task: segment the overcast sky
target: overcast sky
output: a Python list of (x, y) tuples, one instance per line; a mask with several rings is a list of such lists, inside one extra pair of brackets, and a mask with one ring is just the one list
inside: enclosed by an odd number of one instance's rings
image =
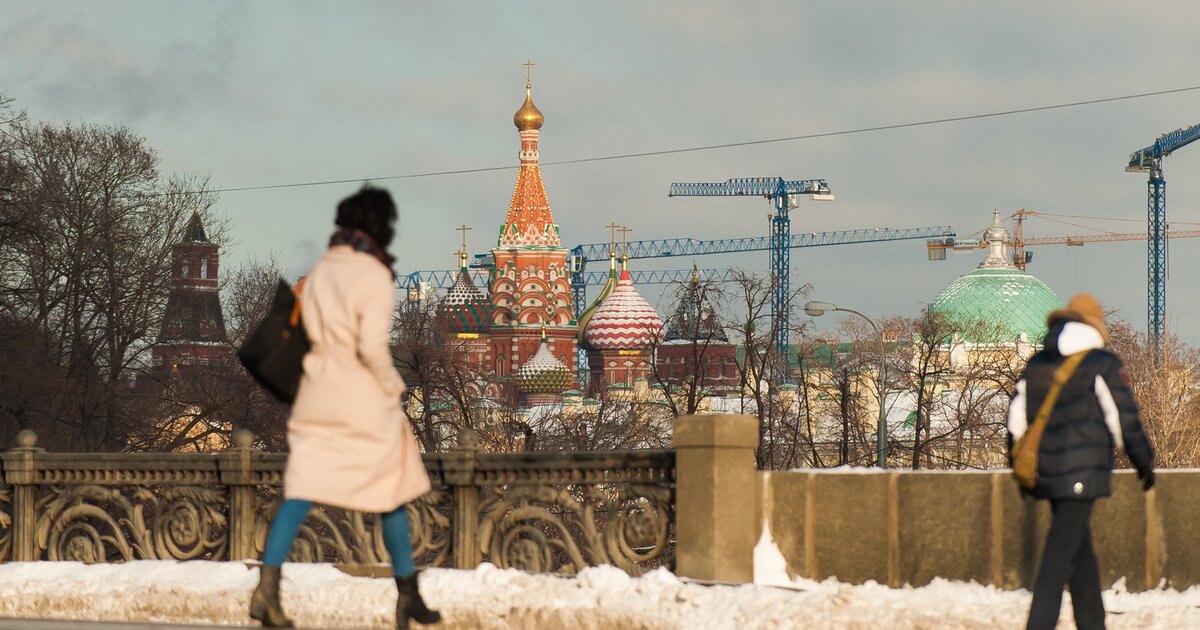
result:
[[(159, 151), (163, 170), (206, 174), (224, 188), (516, 165), (519, 142), (511, 117), (524, 98), (525, 60), (533, 60), (534, 99), (546, 118), (541, 137), (541, 159), (550, 161), (775, 138), (1055, 104), (1200, 85), (1194, 2), (1069, 2), (477, 2), (0, 2), (0, 88), (34, 119), (127, 125)], [(1033, 218), (1026, 234), (1048, 236), (1114, 231), (1145, 232), (1146, 177), (1122, 171), (1129, 154), (1167, 131), (1200, 122), (1200, 92), (940, 125), (673, 155), (545, 167), (542, 175), (565, 244), (606, 241), (609, 221), (630, 225), (632, 238), (765, 236), (767, 201), (667, 198), (672, 181), (722, 181), (730, 177), (826, 178), (837, 197), (833, 203), (804, 202), (792, 215), (794, 232), (949, 225), (966, 237), (986, 227), (995, 207), (1006, 216), (1019, 209), (1126, 221)], [(876, 315), (914, 315), (954, 278), (973, 269), (982, 256), (964, 254), (928, 263), (922, 240), (793, 250), (795, 278), (815, 285), (812, 297)], [(511, 196), (514, 170), (378, 182), (394, 191), (403, 220), (393, 249), (401, 272), (452, 267), (461, 223), (469, 224), (472, 252), (493, 248)], [(236, 242), (223, 254), (227, 264), (277, 254), (291, 273), (300, 273), (319, 255), (330, 230), (333, 205), (358, 184), (222, 193), (216, 210), (231, 219)], [(1140, 329), (1145, 329), (1146, 257), (1144, 241), (1082, 246), (1039, 246), (1030, 269), (1063, 298), (1087, 290)], [(1200, 340), (1200, 284), (1193, 279), (1200, 257), (1200, 239), (1172, 242), (1167, 325), (1193, 344)], [(1200, 144), (1167, 158), (1168, 216), (1175, 229), (1195, 229), (1200, 220)], [(696, 258), (698, 265), (766, 271), (767, 253)], [(690, 268), (691, 260), (639, 263), (642, 268)]]

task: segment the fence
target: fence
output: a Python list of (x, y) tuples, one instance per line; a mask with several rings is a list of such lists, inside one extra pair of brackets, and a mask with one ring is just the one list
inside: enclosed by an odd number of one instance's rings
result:
[[(251, 434), (238, 432), (230, 449), (214, 454), (93, 454), (51, 453), (37, 447), (34, 432), (21, 431), (16, 446), (0, 455), (3, 466), (0, 494), (0, 561), (63, 560), (98, 562), (143, 559), (236, 560), (260, 557), (271, 517), (280, 502), (286, 455), (255, 450)], [(478, 452), (474, 431), (465, 430), (453, 451), (423, 456), (434, 488), (408, 508), (417, 565), (471, 568), (486, 560), (502, 567), (569, 574), (591, 565), (612, 564), (634, 574), (674, 562), (675, 453), (671, 450), (503, 454)], [(367, 564), (388, 562), (376, 516), (325, 507), (314, 511), (301, 530), (290, 560)]]

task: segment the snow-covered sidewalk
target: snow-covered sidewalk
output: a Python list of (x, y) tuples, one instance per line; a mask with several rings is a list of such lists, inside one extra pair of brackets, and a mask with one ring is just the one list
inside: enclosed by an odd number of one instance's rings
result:
[[(422, 589), (428, 601), (447, 616), (441, 628), (528, 628), (615, 629), (701, 628), (746, 630), (753, 628), (841, 628), (845, 629), (1022, 628), (1030, 597), (1027, 591), (1010, 592), (973, 584), (939, 581), (925, 587), (894, 589), (872, 584), (854, 586), (835, 582), (792, 581), (786, 588), (756, 585), (706, 586), (684, 582), (662, 569), (634, 579), (611, 567), (590, 568), (571, 579), (502, 570), (486, 564), (472, 571), (430, 570), (422, 575)], [(90, 565), (62, 562), (0, 564), (0, 617), (114, 620), (252, 625), (246, 617), (248, 599), (258, 573), (240, 563), (140, 561), (122, 564)], [(287, 564), (284, 569), (284, 607), (303, 628), (391, 628), (395, 593), (391, 580), (351, 577), (328, 565)], [(1130, 594), (1119, 588), (1105, 592), (1109, 628), (1200, 628), (1200, 588)], [(1072, 627), (1068, 605), (1060, 627)]]

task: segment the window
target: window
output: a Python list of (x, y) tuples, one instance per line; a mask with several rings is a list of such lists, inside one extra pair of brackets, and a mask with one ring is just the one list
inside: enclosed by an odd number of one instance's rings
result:
[(180, 277), (185, 279), (189, 277), (188, 260), (184, 259), (181, 264)]
[(209, 261), (208, 257), (201, 258), (200, 272), (199, 277), (205, 279), (209, 278)]

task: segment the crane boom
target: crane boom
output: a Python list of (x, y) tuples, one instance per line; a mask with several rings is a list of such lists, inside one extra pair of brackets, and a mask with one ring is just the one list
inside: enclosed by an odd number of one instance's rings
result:
[[(1087, 243), (1125, 241), (1143, 241), (1147, 239), (1147, 235), (1143, 233), (1106, 233), (1094, 235), (1046, 237), (1031, 237), (1024, 240), (1025, 245), (1037, 245), (1064, 244), (1070, 246), (1081, 246)], [(1187, 231), (1168, 232), (1167, 237), (1171, 239), (1200, 237), (1200, 230), (1191, 230)]]
[(708, 183), (672, 183), (668, 197), (681, 196), (760, 196), (772, 198), (778, 195), (787, 195), (808, 194), (816, 198), (832, 199), (832, 194), (825, 180), (821, 179), (801, 180), (786, 180), (775, 177), (765, 178), (732, 178), (724, 182)]
[[(1143, 241), (1147, 239), (1147, 235), (1143, 233), (1106, 233), (1102, 234), (1075, 236), (1031, 237), (1018, 241), (1010, 241), (1006, 244), (1017, 251), (1018, 246), (1053, 245), (1082, 246), (1088, 243), (1126, 241)], [(945, 260), (945, 250), (961, 252), (986, 249), (988, 243), (973, 239), (962, 239), (946, 238), (926, 241), (930, 260)], [(1168, 232), (1165, 237), (1172, 239), (1200, 237), (1200, 230), (1190, 230), (1188, 231)], [(1020, 254), (1014, 253), (1013, 264), (1024, 271), (1029, 261), (1022, 249)]]
[[(695, 271), (699, 279), (717, 282), (728, 282), (734, 279), (734, 271), (730, 269), (694, 269), (678, 270), (636, 270), (630, 272), (633, 282), (639, 285), (663, 285), (687, 282)], [(415, 288), (424, 285), (439, 289), (449, 289), (457, 280), (460, 272), (453, 270), (425, 270), (413, 272), (397, 278), (397, 286), (401, 288)], [(609, 273), (605, 271), (583, 272), (581, 276), (583, 284), (591, 286), (603, 285), (609, 278)], [(476, 268), (469, 271), (472, 281), (478, 285), (486, 285), (489, 279), (489, 270)]]
[(1200, 139), (1200, 124), (1184, 128), (1178, 129), (1164, 134), (1157, 139), (1154, 144), (1132, 153), (1126, 168), (1126, 172), (1150, 172), (1154, 166), (1154, 161), (1168, 156), (1173, 152), (1195, 141)]
[[(713, 254), (770, 250), (772, 240), (768, 237), (749, 237), (744, 238), (705, 240), (688, 238), (661, 239), (633, 241), (628, 243), (628, 257), (632, 259)], [(871, 228), (855, 230), (820, 232), (792, 235), (786, 247), (794, 248), (940, 237), (952, 237), (955, 233), (948, 225), (922, 228)], [(596, 243), (576, 246), (571, 253), (587, 261), (607, 260), (610, 243)]]
[[(658, 239), (627, 242), (626, 255), (631, 259), (717, 254), (771, 250), (774, 246), (774, 237), (750, 237), (744, 238), (705, 240), (690, 238)], [(929, 238), (934, 237), (953, 238), (955, 232), (948, 226), (921, 228), (874, 228), (843, 231), (815, 232), (790, 236), (787, 247), (796, 248)], [(580, 282), (588, 261), (607, 260), (611, 243), (595, 243), (575, 246), (572, 250), (572, 289), (574, 293), (576, 316), (580, 315), (587, 304), (586, 286), (593, 283)]]

